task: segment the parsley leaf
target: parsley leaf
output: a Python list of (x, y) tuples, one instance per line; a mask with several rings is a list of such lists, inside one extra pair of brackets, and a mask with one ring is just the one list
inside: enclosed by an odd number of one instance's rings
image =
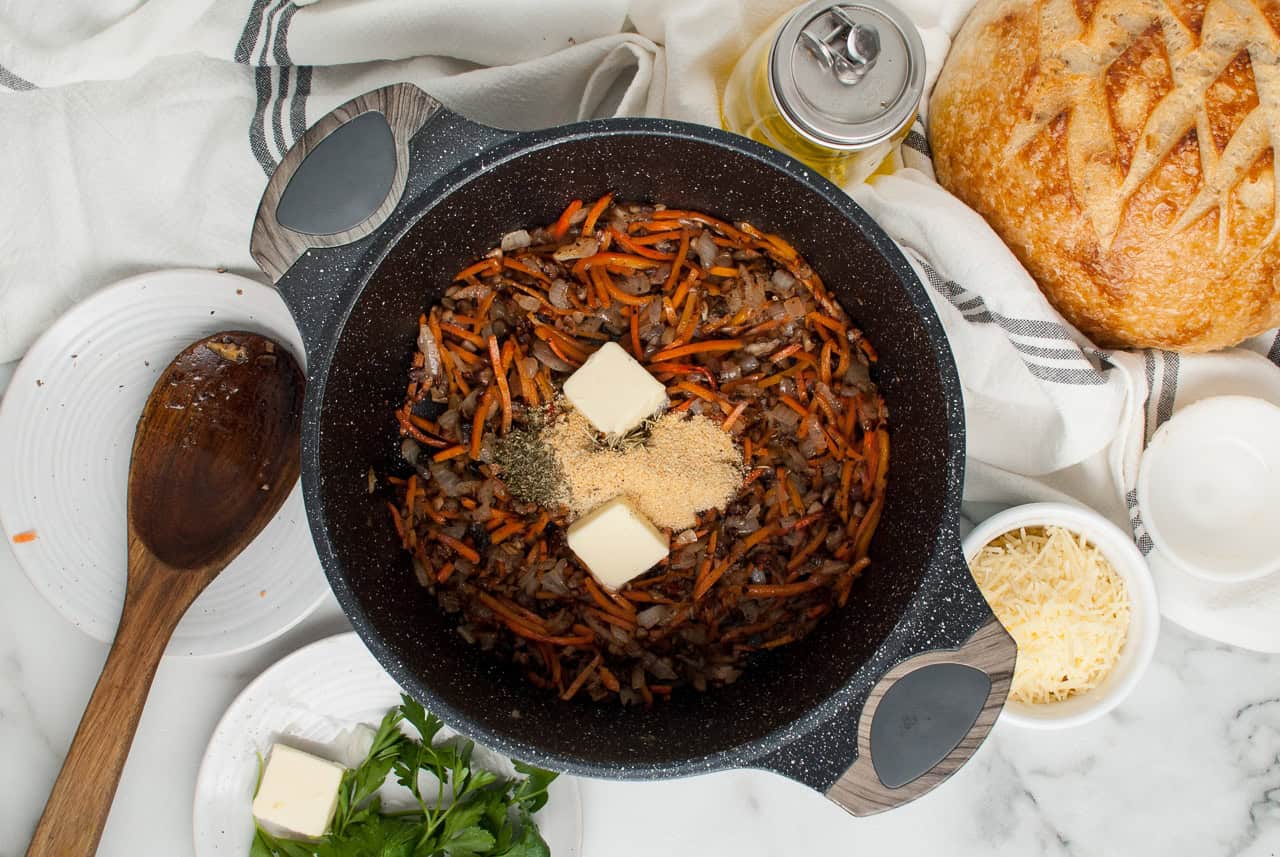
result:
[(495, 853), (494, 857), (550, 857), (550, 850), (540, 833), (536, 825), (526, 812), (520, 814), (521, 828), (519, 835), (507, 850)]
[(479, 796), (465, 801), (455, 801), (453, 807), (446, 817), (443, 831), (444, 837), (448, 839), (459, 830), (476, 825), (484, 815), (486, 807), (483, 797)]
[(250, 850), (250, 857), (271, 857), (278, 849), (272, 839), (267, 838), (268, 835), (259, 827), (256, 827), (255, 834)]
[(494, 837), (490, 833), (478, 826), (469, 826), (458, 831), (444, 841), (443, 850), (451, 857), (477, 857), (490, 854), (495, 841)]
[(377, 730), (368, 754), (358, 767), (345, 773), (339, 788), (338, 806), (331, 827), (331, 836), (340, 838), (352, 823), (368, 820), (369, 816), (378, 812), (375, 807), (372, 812), (362, 812), (362, 805), (374, 795), (381, 786), (404, 750), (406, 740), (398, 728), (404, 714), (398, 709), (392, 709), (384, 717)]
[(405, 721), (411, 724), (419, 734), (423, 743), (430, 745), (434, 743), (435, 736), (443, 726), (443, 722), (433, 714), (426, 711), (422, 705), (406, 694), (401, 694), (402, 703), (398, 710)]
[(251, 849), (251, 857), (267, 857), (267, 855), (280, 855), (280, 857), (313, 857), (316, 850), (315, 843), (276, 837), (270, 834), (255, 823), (255, 836)]
[[(531, 816), (548, 802), (547, 788), (557, 774), (517, 762), (514, 767), (524, 778), (505, 779), (488, 770), (472, 768), (473, 743), (465, 740), (435, 743), (444, 723), (405, 694), (400, 706), (388, 712), (379, 726), (365, 760), (342, 776), (334, 819), (326, 836), (314, 841), (275, 836), (256, 824), (249, 857), (549, 857), (550, 852)], [(415, 798), (417, 808), (399, 812), (384, 812), (378, 793), (390, 775)], [(401, 729), (406, 724), (419, 735), (416, 739)], [(435, 781), (423, 794), (424, 782)]]
[(517, 787), (514, 797), (516, 803), (530, 814), (535, 813), (545, 806), (548, 800), (547, 788), (558, 777), (557, 773), (512, 760), (517, 773), (526, 774), (526, 779)]

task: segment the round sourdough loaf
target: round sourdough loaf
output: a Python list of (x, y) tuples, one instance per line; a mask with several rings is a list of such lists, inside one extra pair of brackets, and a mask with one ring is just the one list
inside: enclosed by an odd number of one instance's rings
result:
[(930, 103), (930, 137), (938, 180), (983, 215), (1036, 279), (1049, 301), (1068, 319), (1103, 347), (1157, 347), (1194, 352), (1226, 347), (1280, 323), (1280, 223), (1276, 203), (1276, 176), (1280, 166), (1280, 3), (1257, 0), (981, 0), (957, 36)]

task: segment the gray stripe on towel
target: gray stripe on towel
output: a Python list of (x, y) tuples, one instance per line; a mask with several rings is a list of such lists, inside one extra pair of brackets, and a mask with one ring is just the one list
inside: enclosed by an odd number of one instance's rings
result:
[[(306, 131), (305, 112), (306, 100), (310, 93), (312, 70), (310, 66), (294, 67), (288, 48), (288, 35), (291, 22), (298, 9), (296, 2), (289, 0), (280, 14), (273, 46), (273, 58), (282, 71), (283, 81), (279, 91), (279, 100), (275, 131), (275, 137), (282, 157), (288, 149)], [(290, 68), (295, 79), (292, 98), (288, 110), (290, 135), (286, 144), (283, 125), (285, 110), (285, 95), (288, 90)]]
[(1125, 498), (1128, 509), (1132, 534), (1135, 542), (1141, 553), (1146, 557), (1154, 548), (1154, 544), (1143, 522), (1138, 504), (1136, 488), (1126, 493)]
[[(250, 148), (255, 158), (268, 176), (273, 172), (278, 159), (271, 146), (273, 141), (281, 157), (306, 130), (306, 101), (311, 92), (312, 68), (308, 66), (294, 68), (288, 49), (288, 31), (293, 16), (298, 10), (297, 3), (289, 0), (254, 0), (234, 55), (236, 62), (255, 65), (256, 105), (249, 131)], [(276, 66), (278, 78), (273, 83), (271, 65)], [(291, 82), (293, 93), (289, 98)]]
[(249, 140), (252, 153), (266, 174), (270, 176), (274, 170), (275, 160), (268, 148), (264, 132), (264, 116), (271, 97), (273, 71), (271, 67), (259, 66), (255, 68), (256, 102), (255, 112), (249, 131)]
[(1161, 393), (1157, 404), (1155, 429), (1157, 429), (1171, 417), (1174, 407), (1177, 389), (1180, 360), (1179, 355), (1175, 352), (1161, 351), (1163, 362)]
[(287, 103), (287, 94), (289, 89), (291, 76), (291, 66), (284, 65), (278, 68), (279, 77), (276, 100), (271, 109), (274, 140), (282, 158), (288, 147), (285, 142), (283, 114)]
[(984, 308), (979, 312), (972, 312), (965, 314), (966, 320), (981, 323), (995, 322), (1009, 332), (1016, 335), (1073, 342), (1065, 327), (1056, 322), (1031, 319), (1010, 318)]
[(277, 65), (286, 66), (293, 64), (287, 48), (287, 36), (292, 17), (298, 10), (296, 3), (290, 0), (285, 5), (279, 17), (273, 48), (273, 57)]
[(254, 0), (233, 57), (238, 64), (249, 64), (262, 24), (264, 11), (270, 0)]
[(306, 132), (306, 102), (311, 90), (312, 66), (297, 66), (297, 77), (290, 112), (290, 123), (292, 139), (295, 143)]
[[(1022, 356), (1023, 363), (1031, 374), (1038, 379), (1068, 385), (1102, 385), (1108, 382), (1104, 370), (1112, 367), (1099, 359), (1102, 371), (1090, 361), (1088, 356), (1075, 342), (1062, 324), (1050, 321), (1008, 317), (987, 308), (981, 295), (973, 293), (954, 281), (946, 279), (926, 261), (913, 254), (924, 270), (930, 286), (959, 310), (966, 321), (976, 324), (995, 324), (1004, 331), (1009, 342)], [(1042, 341), (1063, 343), (1065, 347), (1051, 347), (1026, 343), (1015, 337), (1038, 339)], [(1077, 365), (1070, 367), (1038, 363), (1029, 358), (1069, 361)], [(1097, 357), (1097, 351), (1090, 350)]]
[[(250, 147), (266, 175), (271, 176), (278, 158), (272, 151), (267, 136), (268, 116), (276, 112), (272, 99), (273, 83), (273, 67), (268, 64), (268, 54), (272, 49), (273, 35), (278, 16), (285, 4), (281, 0), (264, 14), (264, 38), (256, 61), (255, 76), (257, 100), (254, 117), (250, 127)], [(275, 68), (276, 73), (284, 70)]]
[(931, 159), (932, 157), (931, 150), (926, 136), (913, 128), (903, 141), (903, 144), (924, 156)]
[(1017, 340), (1010, 340), (1016, 349), (1025, 354), (1049, 359), (1064, 360), (1075, 360), (1081, 358), (1081, 352), (1074, 349), (1062, 348), (1050, 348), (1028, 344)]
[(1087, 369), (1069, 368), (1043, 365), (1024, 360), (1025, 365), (1032, 375), (1039, 379), (1061, 384), (1078, 385), (1104, 385), (1107, 379), (1091, 367)]
[(34, 84), (21, 77), (0, 65), (0, 85), (14, 91), (29, 91), (37, 88)]
[(1152, 350), (1148, 349), (1143, 351), (1144, 366), (1147, 389), (1147, 396), (1144, 405), (1144, 428), (1143, 432), (1144, 444), (1149, 441), (1153, 430), (1152, 403), (1155, 398), (1155, 354)]

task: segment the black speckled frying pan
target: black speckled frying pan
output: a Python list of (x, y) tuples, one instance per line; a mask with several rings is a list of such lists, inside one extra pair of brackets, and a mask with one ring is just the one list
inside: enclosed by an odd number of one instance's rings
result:
[[(253, 230), (251, 253), (281, 291), (304, 334), (309, 370), (301, 457), (309, 523), (332, 587), (363, 640), (401, 685), (459, 730), (510, 755), (573, 774), (618, 778), (664, 778), (735, 767), (766, 768), (808, 784), (856, 815), (871, 814), (920, 796), (955, 771), (983, 741), (1007, 695), (1015, 659), (1014, 643), (993, 617), (967, 571), (956, 530), (965, 452), (960, 389), (948, 343), (921, 285), (894, 244), (844, 193), (797, 162), (741, 137), (697, 125), (646, 119), (610, 119), (518, 134), (481, 126), (450, 112), (415, 87), (401, 83), (358, 97), (318, 121), (284, 157), (266, 189)], [(593, 199), (609, 189), (620, 199), (652, 200), (755, 224), (792, 240), (880, 352), (877, 380), (889, 407), (894, 449), (886, 506), (872, 548), (873, 565), (855, 586), (850, 603), (798, 643), (764, 654), (731, 686), (704, 693), (686, 692), (650, 709), (561, 700), (528, 684), (517, 671), (465, 643), (428, 593), (419, 586), (386, 518), (383, 499), (367, 493), (367, 470), (399, 471), (398, 430), (391, 411), (401, 400), (419, 314), (444, 291), (453, 272), (508, 231), (554, 220), (571, 198)]]

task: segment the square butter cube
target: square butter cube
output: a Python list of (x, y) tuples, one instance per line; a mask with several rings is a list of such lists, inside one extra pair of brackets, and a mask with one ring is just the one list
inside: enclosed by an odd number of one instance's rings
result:
[(563, 391), (567, 399), (598, 431), (608, 434), (622, 434), (641, 424), (644, 420), (664, 407), (667, 401), (665, 386), (614, 341), (604, 345), (564, 382)]
[(617, 497), (598, 507), (572, 524), (567, 531), (567, 544), (601, 583), (612, 590), (619, 589), (632, 579), (644, 573), (668, 554), (669, 548), (666, 535), (656, 528), (623, 497)]
[(259, 821), (278, 826), (301, 836), (320, 837), (326, 832), (336, 808), (340, 783), (346, 769), (341, 765), (282, 744), (275, 744), (270, 753), (252, 808), (253, 814)]

